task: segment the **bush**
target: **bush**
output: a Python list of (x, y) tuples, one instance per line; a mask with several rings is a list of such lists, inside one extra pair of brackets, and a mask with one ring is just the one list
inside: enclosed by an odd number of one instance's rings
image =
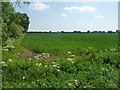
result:
[(20, 29), (20, 26), (13, 22), (12, 22), (9, 27), (9, 31), (10, 37), (16, 38), (20, 37), (22, 33)]
[(8, 29), (8, 27), (6, 23), (3, 23), (2, 26), (2, 42), (3, 46), (8, 38), (8, 33), (7, 35)]

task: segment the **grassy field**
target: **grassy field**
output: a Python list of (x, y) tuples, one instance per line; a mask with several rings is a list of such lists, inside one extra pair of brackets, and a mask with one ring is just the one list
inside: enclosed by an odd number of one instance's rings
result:
[(77, 51), (78, 51), (84, 48), (93, 48), (99, 50), (108, 49), (116, 47), (118, 43), (118, 39), (116, 38), (118, 38), (117, 34), (59, 34), (61, 33), (57, 34), (47, 34), (49, 33), (45, 34), (35, 33), (36, 34), (31, 33), (27, 33), (27, 34), (24, 39), (23, 42), (25, 46), (34, 50), (36, 50), (36, 49), (40, 52), (46, 51), (47, 52), (64, 51), (69, 51), (69, 50), (74, 52)]
[(9, 42), (10, 46), (3, 47), (3, 62), (1, 63), (3, 66), (3, 88), (47, 88), (51, 87), (58, 88), (109, 88), (117, 88), (118, 86), (118, 81), (119, 57), (118, 59), (119, 53), (117, 47), (118, 41), (117, 36), (118, 38), (117, 34), (67, 34), (39, 33), (27, 33), (24, 39), (18, 40), (10, 40)]

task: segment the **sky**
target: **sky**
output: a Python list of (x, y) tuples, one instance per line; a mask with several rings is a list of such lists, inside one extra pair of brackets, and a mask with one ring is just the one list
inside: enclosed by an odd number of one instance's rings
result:
[(70, 32), (75, 31), (89, 31), (87, 30), (94, 31), (116, 31), (118, 28), (118, 3), (116, 2), (31, 2), (29, 6), (21, 4), (21, 8), (19, 7), (15, 7), (15, 10), (22, 13), (27, 13), (30, 19), (29, 31), (54, 31), (52, 32), (61, 31), (66, 31)]

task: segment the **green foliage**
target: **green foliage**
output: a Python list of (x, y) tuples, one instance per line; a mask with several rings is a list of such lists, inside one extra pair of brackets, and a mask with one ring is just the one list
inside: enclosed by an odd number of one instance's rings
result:
[(24, 14), (15, 11), (14, 7), (13, 7), (11, 2), (2, 2), (2, 24), (3, 22), (2, 27), (2, 40), (3, 38), (2, 42), (3, 40), (2, 44), (5, 45), (6, 45), (6, 43), (7, 39), (12, 38), (19, 38), (22, 33), (21, 32), (25, 33), (26, 31), (27, 33), (29, 22), (29, 16), (28, 18), (27, 14), (23, 13)]
[(8, 38), (8, 34), (7, 31), (8, 33), (8, 28), (6, 23), (3, 23), (2, 26), (2, 43), (5, 44), (5, 42)]
[(28, 18), (27, 14), (23, 13), (23, 14), (18, 12), (14, 14), (14, 20), (13, 21), (18, 24), (22, 26), (24, 29), (23, 33), (24, 32), (27, 32), (30, 21), (29, 23), (29, 16)]
[(22, 33), (21, 34), (21, 30), (20, 26), (19, 26), (15, 23), (11, 23), (9, 26), (9, 32), (8, 32), (10, 35), (10, 37), (15, 38), (16, 38), (20, 37)]
[(2, 2), (2, 15), (3, 23), (6, 23), (8, 26), (13, 20), (13, 18), (15, 11), (10, 2)]
[[(118, 71), (119, 67), (115, 65), (118, 64), (119, 58), (118, 59), (118, 54), (116, 46), (116, 44), (111, 44), (115, 47), (114, 48), (108, 47), (110, 48), (106, 47), (109, 45), (104, 45), (104, 50), (102, 46), (97, 49), (93, 47), (89, 48), (91, 47), (86, 48), (83, 46), (84, 49), (80, 49), (79, 48), (77, 52), (72, 51), (68, 51), (69, 46), (67, 47), (65, 46), (63, 51), (61, 47), (62, 54), (60, 51), (60, 53), (56, 55), (56, 51), (53, 50), (49, 57), (43, 57), (47, 55), (43, 51), (35, 53), (27, 49), (27, 53), (25, 48), (21, 47), (20, 43), (20, 39), (14, 41), (9, 39), (9, 46), (6, 46), (10, 48), (12, 44), (16, 47), (11, 49), (7, 51), (3, 51), (3, 62), (0, 64), (3, 66), (2, 79), (3, 88), (118, 88)], [(88, 46), (93, 44), (89, 44), (89, 40), (91, 40), (94, 38), (85, 38), (88, 36), (82, 36), (82, 40), (80, 41), (81, 37), (77, 38), (73, 35), (75, 34), (70, 34), (71, 38), (71, 42), (73, 37), (74, 40), (78, 40), (76, 43), (78, 42), (83, 42), (84, 38), (87, 41), (83, 44), (88, 43)], [(27, 39), (26, 38), (27, 42), (31, 42), (30, 46), (31, 45), (33, 46), (36, 42), (40, 41), (41, 36), (38, 34), (40, 39), (36, 39), (35, 34), (31, 37), (34, 39)], [(104, 38), (109, 38), (109, 35), (104, 34), (104, 35), (100, 34), (99, 38), (100, 39), (97, 38), (96, 43), (99, 44), (97, 41), (101, 41), (101, 43), (105, 43), (100, 37), (101, 36)], [(108, 43), (113, 43), (115, 39), (114, 35), (109, 34), (112, 36), (109, 40), (112, 40)], [(50, 47), (46, 47), (46, 52), (48, 52)], [(44, 36), (43, 38), (50, 40), (51, 39)], [(95, 34), (92, 34), (92, 37), (97, 37)], [(36, 49), (40, 50), (42, 48), (38, 47)], [(31, 53), (32, 56), (29, 56), (28, 53)], [(27, 37), (31, 36), (29, 33)], [(67, 36), (66, 38), (62, 39), (66, 40)], [(76, 46), (74, 45), (73, 49)], [(43, 41), (41, 41), (44, 45)], [(37, 40), (32, 40), (35, 39)]]

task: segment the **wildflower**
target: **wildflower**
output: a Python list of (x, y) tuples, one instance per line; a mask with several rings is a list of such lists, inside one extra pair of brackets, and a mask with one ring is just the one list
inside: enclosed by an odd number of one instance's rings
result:
[(76, 82), (78, 82), (78, 80), (73, 80)]
[(23, 81), (25, 78), (25, 76), (23, 76)]
[(69, 51), (66, 53), (71, 54), (73, 54)]
[(32, 58), (29, 58), (29, 60), (32, 60)]
[(37, 56), (34, 56), (34, 58), (37, 58)]
[(9, 49), (1, 49), (4, 51), (9, 51)]
[(12, 59), (8, 59), (9, 62), (12, 62)]
[(71, 57), (74, 57), (76, 55), (71, 55)]
[(43, 55), (41, 54), (37, 55), (40, 57)]
[(76, 84), (77, 86), (78, 84), (78, 80), (74, 80), (74, 81)]
[(54, 64), (57, 62), (52, 62)]
[(73, 84), (69, 83), (67, 84), (71, 86)]
[(59, 71), (61, 70), (57, 69), (58, 72), (61, 72)]
[(10, 46), (10, 48), (14, 49), (16, 47), (14, 46)]
[(67, 58), (68, 61), (72, 61), (74, 59), (70, 58)]
[(41, 66), (42, 64), (43, 63), (39, 63), (38, 66)]
[(4, 60), (2, 63), (1, 61), (1, 64), (5, 64)]
[(57, 67), (57, 65), (53, 65), (53, 67)]
[(3, 64), (3, 66), (9, 66), (7, 64)]
[(50, 54), (48, 53), (42, 53), (43, 58), (49, 58), (50, 56)]
[(20, 53), (16, 53), (19, 55), (20, 55)]
[(9, 66), (3, 61), (0, 63), (4, 66)]

